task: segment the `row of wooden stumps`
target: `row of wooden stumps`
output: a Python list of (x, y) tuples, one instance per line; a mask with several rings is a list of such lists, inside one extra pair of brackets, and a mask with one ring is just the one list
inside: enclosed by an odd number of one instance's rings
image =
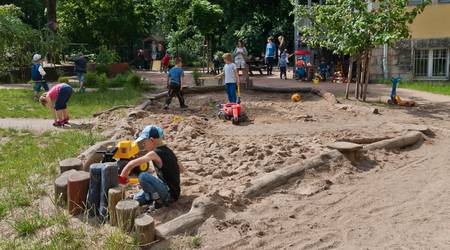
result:
[(99, 216), (102, 222), (109, 221), (112, 226), (117, 226), (122, 230), (126, 232), (132, 232), (134, 228), (141, 246), (148, 245), (155, 241), (155, 224), (152, 217), (141, 213), (140, 207), (138, 201), (125, 199), (125, 187), (117, 183), (117, 165), (114, 163), (99, 163), (90, 165), (90, 172), (81, 171), (82, 163), (79, 159), (73, 158), (60, 161), (60, 167), (61, 175), (54, 181), (55, 197), (56, 203), (60, 206), (66, 206), (70, 214), (77, 215), (85, 211), (91, 216)]

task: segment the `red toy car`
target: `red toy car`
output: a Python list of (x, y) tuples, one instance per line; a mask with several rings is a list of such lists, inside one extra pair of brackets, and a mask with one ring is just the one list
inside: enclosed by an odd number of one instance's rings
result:
[(231, 120), (233, 125), (237, 125), (241, 122), (246, 120), (246, 116), (241, 111), (241, 105), (237, 103), (225, 103), (227, 104), (222, 104), (220, 105), (220, 109), (218, 113), (219, 118), (226, 120)]

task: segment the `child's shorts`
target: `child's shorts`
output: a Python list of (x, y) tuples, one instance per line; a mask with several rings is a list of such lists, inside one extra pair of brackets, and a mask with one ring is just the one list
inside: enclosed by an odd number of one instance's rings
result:
[(85, 80), (85, 74), (83, 73), (78, 73), (78, 78), (79, 82), (83, 82), (84, 84)]
[(66, 84), (63, 84), (57, 97), (55, 105), (55, 110), (59, 110), (66, 109), (67, 107), (67, 103), (69, 100), (71, 96), (73, 91), (71, 86)]
[(38, 81), (34, 82), (34, 91), (36, 92), (40, 92), (41, 90), (42, 87), (45, 91), (49, 91), (49, 88), (47, 82), (43, 81), (44, 82), (36, 82)]

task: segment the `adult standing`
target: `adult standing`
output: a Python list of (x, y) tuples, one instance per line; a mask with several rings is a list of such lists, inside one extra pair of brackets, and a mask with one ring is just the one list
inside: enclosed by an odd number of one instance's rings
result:
[(39, 100), (42, 105), (50, 109), (54, 117), (54, 121), (53, 126), (60, 127), (65, 125), (69, 123), (69, 114), (67, 110), (67, 103), (71, 96), (73, 91), (71, 86), (65, 83), (61, 83), (63, 84), (58, 84), (54, 86), (47, 92), (42, 95)]
[(287, 49), (285, 39), (283, 35), (280, 35), (278, 38), (279, 43), (278, 50), (278, 56), (280, 56), (283, 52), (284, 54), (286, 47)]
[(77, 74), (80, 86), (79, 93), (84, 93), (85, 91), (84, 83), (85, 81), (85, 75), (87, 71), (87, 61), (85, 57), (81, 51), (79, 54), (79, 56), (75, 61), (75, 73)]
[(243, 41), (241, 40), (239, 40), (236, 47), (233, 52), (234, 62), (237, 68), (237, 69), (242, 71), (244, 76), (246, 77), (248, 75), (247, 72), (247, 68), (246, 61), (248, 54), (248, 52)]
[(265, 55), (265, 61), (268, 75), (272, 75), (273, 64), (274, 64), (276, 53), (276, 46), (274, 42), (273, 44), (273, 38), (271, 37), (270, 36), (267, 40)]

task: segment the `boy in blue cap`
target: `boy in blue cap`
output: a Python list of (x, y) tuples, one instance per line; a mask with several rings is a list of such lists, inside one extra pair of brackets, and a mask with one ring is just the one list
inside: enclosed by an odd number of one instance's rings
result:
[(132, 169), (145, 163), (152, 161), (156, 171), (157, 177), (148, 172), (141, 173), (139, 176), (139, 183), (143, 190), (134, 195), (134, 199), (138, 201), (141, 204), (145, 204), (152, 203), (151, 207), (155, 209), (168, 204), (179, 199), (180, 195), (180, 171), (184, 173), (184, 167), (178, 160), (173, 151), (163, 143), (163, 129), (154, 125), (149, 125), (144, 128), (136, 142), (140, 144), (148, 153), (141, 157), (131, 161), (125, 166), (120, 175), (119, 178), (120, 183), (124, 184), (127, 182), (127, 178)]
[(37, 54), (33, 54), (33, 65), (31, 71), (31, 76), (32, 80), (34, 83), (34, 88), (35, 100), (39, 100), (39, 94), (42, 87), (46, 92), (50, 90), (49, 89), (48, 85), (45, 79), (46, 72), (43, 68), (41, 60), (41, 55)]

